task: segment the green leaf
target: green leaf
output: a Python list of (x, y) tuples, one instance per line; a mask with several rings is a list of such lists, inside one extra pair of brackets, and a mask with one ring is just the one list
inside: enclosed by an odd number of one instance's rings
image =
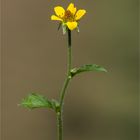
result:
[(62, 23), (59, 23), (58, 27), (58, 31), (61, 27), (62, 25)]
[(63, 35), (65, 35), (67, 31), (67, 27), (63, 22), (62, 27)]
[(41, 95), (34, 93), (31, 94), (22, 100), (22, 103), (20, 105), (26, 108), (32, 109), (39, 108), (52, 108), (52, 104), (50, 100), (49, 100), (45, 97)]
[(72, 77), (83, 72), (96, 71), (102, 72), (106, 72), (108, 71), (104, 68), (98, 65), (94, 64), (87, 64), (89, 65), (84, 65), (78, 68), (75, 68), (71, 69), (71, 75)]
[(77, 31), (79, 34), (80, 31), (79, 24), (77, 27)]
[(57, 112), (60, 111), (60, 105), (58, 101), (53, 99), (51, 100), (52, 104), (52, 108)]

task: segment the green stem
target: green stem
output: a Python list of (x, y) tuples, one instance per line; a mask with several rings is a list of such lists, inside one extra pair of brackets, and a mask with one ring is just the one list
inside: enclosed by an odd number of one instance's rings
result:
[(67, 87), (68, 87), (69, 82), (71, 79), (71, 71), (70, 73), (71, 67), (71, 47), (69, 47), (68, 50), (68, 66), (67, 75), (65, 80), (64, 83), (60, 96), (60, 108), (64, 107), (63, 106), (64, 99)]
[(59, 100), (60, 104), (60, 108), (58, 112), (57, 113), (57, 117), (58, 131), (58, 140), (63, 140), (63, 109), (64, 99), (66, 91), (66, 90), (71, 79), (71, 71), (70, 73), (71, 69), (71, 32), (68, 28), (68, 60), (67, 64), (68, 62), (67, 71), (66, 80), (65, 78), (64, 84), (61, 91), (60, 96), (60, 102)]
[(63, 138), (63, 127), (62, 114), (61, 113), (63, 112), (59, 111), (61, 112), (57, 112), (57, 122), (58, 136), (58, 140), (62, 140)]

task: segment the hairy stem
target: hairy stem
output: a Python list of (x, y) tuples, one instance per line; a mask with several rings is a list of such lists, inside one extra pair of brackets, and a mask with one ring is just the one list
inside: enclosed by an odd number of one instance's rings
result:
[(71, 71), (70, 73), (71, 67), (71, 47), (69, 47), (68, 50), (68, 68), (66, 78), (64, 82), (64, 83), (60, 96), (60, 108), (63, 108), (63, 104), (66, 91), (67, 88), (70, 80), (71, 80)]
[(60, 104), (60, 108), (58, 113), (57, 111), (57, 117), (58, 131), (58, 140), (63, 140), (63, 109), (64, 99), (66, 91), (66, 90), (71, 79), (71, 71), (70, 73), (71, 69), (71, 32), (68, 28), (68, 56), (67, 69), (67, 73), (66, 78), (64, 82), (64, 84), (61, 91), (60, 96), (60, 101), (59, 99)]
[(63, 138), (63, 127), (62, 114), (61, 113), (63, 112), (59, 111), (61, 112), (57, 112), (57, 123), (58, 135), (57, 133), (58, 137), (58, 140), (62, 140)]

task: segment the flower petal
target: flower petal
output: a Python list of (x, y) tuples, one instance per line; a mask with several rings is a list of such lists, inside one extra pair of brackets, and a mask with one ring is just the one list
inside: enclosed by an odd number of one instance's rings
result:
[(54, 15), (52, 15), (51, 18), (51, 20), (55, 20), (62, 21), (62, 19)]
[(76, 22), (68, 22), (66, 23), (68, 27), (70, 30), (74, 30), (78, 25), (79, 24), (75, 21)]
[(86, 11), (87, 10), (80, 9), (82, 10), (78, 10), (75, 16), (75, 20), (79, 20), (80, 19), (85, 15)]
[(69, 10), (74, 16), (76, 12), (76, 8), (73, 3), (70, 3), (67, 9), (68, 10)]
[(64, 8), (60, 6), (58, 6), (54, 8), (54, 10), (57, 16), (62, 18), (64, 16), (65, 12)]

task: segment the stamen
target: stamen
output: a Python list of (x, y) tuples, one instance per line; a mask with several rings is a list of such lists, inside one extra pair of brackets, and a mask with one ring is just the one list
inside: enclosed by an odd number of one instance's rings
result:
[(65, 13), (64, 18), (65, 21), (73, 21), (74, 20), (74, 16), (68, 9)]

